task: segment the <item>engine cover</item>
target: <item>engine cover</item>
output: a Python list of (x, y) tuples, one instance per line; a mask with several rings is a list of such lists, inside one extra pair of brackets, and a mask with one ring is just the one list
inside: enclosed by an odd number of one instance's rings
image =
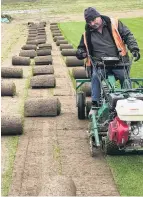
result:
[(118, 117), (122, 120), (127, 121), (143, 121), (143, 101), (135, 98), (129, 97), (129, 98), (121, 100), (118, 100), (117, 102), (116, 109)]
[(120, 118), (116, 116), (114, 120), (111, 122), (110, 123), (108, 128), (109, 140), (112, 141), (117, 142), (115, 143), (119, 146), (124, 146), (127, 142), (129, 138), (129, 127), (126, 123), (119, 119)]

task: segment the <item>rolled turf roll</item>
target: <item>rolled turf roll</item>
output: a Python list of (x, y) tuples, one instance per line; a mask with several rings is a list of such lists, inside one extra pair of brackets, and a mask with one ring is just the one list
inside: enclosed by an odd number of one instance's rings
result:
[(35, 34), (28, 34), (29, 39), (30, 37), (34, 37), (34, 39), (37, 35), (37, 33)]
[(29, 25), (34, 25), (34, 22), (29, 22), (27, 23), (29, 27)]
[(35, 62), (35, 65), (47, 65), (52, 64), (53, 60), (51, 55), (47, 56), (39, 56), (34, 58)]
[(28, 37), (27, 39), (27, 43), (29, 41), (33, 41), (34, 40), (35, 42), (36, 38), (37, 37)]
[(21, 48), (21, 49), (26, 50), (33, 50), (31, 49), (36, 50), (37, 48), (37, 46), (35, 45), (23, 45)]
[(89, 82), (84, 83), (81, 87), (81, 89), (84, 93), (85, 91), (86, 96), (89, 97), (91, 96), (91, 83)]
[(76, 196), (76, 187), (73, 180), (71, 178), (64, 176), (60, 175), (58, 176), (53, 176), (48, 179), (47, 182), (44, 183), (41, 191), (39, 195), (42, 196)]
[(52, 35), (53, 37), (58, 36), (62, 36), (62, 33), (53, 33)]
[(30, 30), (29, 29), (28, 34), (37, 34), (37, 30)]
[(33, 72), (33, 74), (34, 76), (39, 75), (53, 74), (54, 74), (54, 69), (52, 65), (47, 65), (45, 66), (38, 66), (34, 67)]
[(11, 115), (7, 114), (3, 114), (5, 115), (2, 115), (1, 120), (1, 134), (4, 135), (18, 135), (23, 133), (23, 120), (21, 116), (19, 115), (14, 115), (16, 114)]
[(76, 55), (76, 51), (78, 50), (72, 49), (62, 49), (61, 54), (64, 56), (75, 56)]
[(84, 60), (80, 60), (73, 56), (68, 56), (67, 55), (66, 60), (65, 62), (68, 67), (81, 66), (85, 65), (84, 64)]
[(12, 65), (30, 65), (30, 58), (28, 57), (14, 56), (12, 58)]
[(57, 40), (56, 43), (57, 47), (58, 46), (61, 44), (68, 44), (68, 41), (66, 40)]
[(70, 44), (60, 44), (60, 49), (62, 52), (62, 49), (73, 49), (73, 46)]
[(52, 33), (61, 33), (61, 31), (59, 30), (53, 30)]
[(37, 55), (35, 50), (21, 50), (19, 54), (19, 56), (26, 57), (28, 57), (33, 58), (37, 56), (35, 55)]
[(36, 40), (37, 44), (42, 44), (46, 43), (46, 39), (38, 39)]
[(38, 47), (40, 49), (52, 49), (52, 45), (50, 44), (46, 44), (48, 43), (44, 44), (39, 44)]
[(10, 67), (1, 67), (1, 77), (6, 78), (22, 78), (23, 76), (23, 69), (22, 68)]
[(27, 99), (25, 102), (24, 108), (24, 112), (26, 117), (32, 117), (47, 116), (51, 116), (51, 117), (59, 115), (61, 111), (61, 104), (59, 100), (59, 99), (52, 97), (50, 98), (35, 98)]
[(37, 41), (39, 39), (45, 39), (46, 41), (47, 37), (48, 36), (42, 35), (36, 37)]
[(81, 67), (82, 68), (73, 68), (72, 70), (72, 74), (75, 80), (76, 79), (86, 79), (87, 78), (85, 68)]
[(51, 49), (38, 49), (37, 52), (37, 56), (42, 56), (51, 55)]
[(56, 22), (52, 22), (51, 24), (50, 22), (50, 27), (54, 25), (55, 25), (59, 24)]
[(2, 80), (1, 83), (1, 96), (14, 96), (16, 93), (16, 87), (14, 83), (10, 81), (8, 81)]
[(57, 40), (65, 40), (64, 36), (55, 36), (53, 39), (55, 43)]
[(37, 40), (30, 40), (32, 41), (27, 41), (26, 44), (38, 45), (37, 44)]
[(55, 77), (54, 75), (37, 75), (39, 76), (35, 76), (31, 77), (30, 84), (31, 87), (34, 88), (54, 88), (56, 86), (56, 82)]
[(50, 29), (53, 30), (59, 30), (58, 26), (51, 26)]
[(46, 37), (46, 32), (44, 31), (38, 31), (37, 35), (45, 35)]

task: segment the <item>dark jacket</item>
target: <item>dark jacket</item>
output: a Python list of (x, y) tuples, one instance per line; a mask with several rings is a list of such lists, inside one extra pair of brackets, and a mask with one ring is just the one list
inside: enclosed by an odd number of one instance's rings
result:
[[(131, 53), (134, 49), (135, 50), (139, 51), (139, 48), (135, 38), (134, 37), (130, 30), (120, 21), (119, 22), (118, 26), (118, 30), (120, 34), (120, 35), (124, 42), (127, 46)], [(93, 46), (92, 48), (91, 37), (91, 28), (90, 26), (86, 24), (85, 27), (87, 43), (89, 52), (89, 53), (92, 57), (92, 50)], [(86, 53), (86, 48), (84, 44), (84, 42), (83, 35), (82, 35), (78, 48), (76, 55), (76, 56), (78, 59), (82, 59), (86, 58), (81, 56), (80, 54), (79, 56), (78, 50), (83, 51), (81, 52)], [(114, 42), (114, 39), (112, 35), (111, 22), (110, 18), (107, 16), (105, 16), (101, 15), (101, 18), (106, 22), (108, 30), (111, 35), (111, 36), (113, 39)], [(128, 56), (127, 54), (127, 58), (128, 60)], [(118, 48), (117, 51), (118, 53)]]

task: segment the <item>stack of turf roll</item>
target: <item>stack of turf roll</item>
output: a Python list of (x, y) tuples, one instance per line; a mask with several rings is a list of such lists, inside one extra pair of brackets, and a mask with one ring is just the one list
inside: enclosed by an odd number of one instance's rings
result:
[(55, 38), (55, 37), (60, 36), (62, 36), (62, 34), (59, 28), (57, 23), (51, 23), (50, 25), (51, 33), (52, 31), (53, 40), (56, 41)]

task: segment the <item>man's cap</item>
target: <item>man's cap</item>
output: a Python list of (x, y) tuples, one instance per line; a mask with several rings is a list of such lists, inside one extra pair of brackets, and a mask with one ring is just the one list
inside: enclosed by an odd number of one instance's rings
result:
[(100, 13), (96, 11), (96, 9), (92, 7), (88, 7), (88, 8), (84, 10), (84, 17), (87, 23), (88, 23), (96, 18), (96, 17), (100, 17)]

